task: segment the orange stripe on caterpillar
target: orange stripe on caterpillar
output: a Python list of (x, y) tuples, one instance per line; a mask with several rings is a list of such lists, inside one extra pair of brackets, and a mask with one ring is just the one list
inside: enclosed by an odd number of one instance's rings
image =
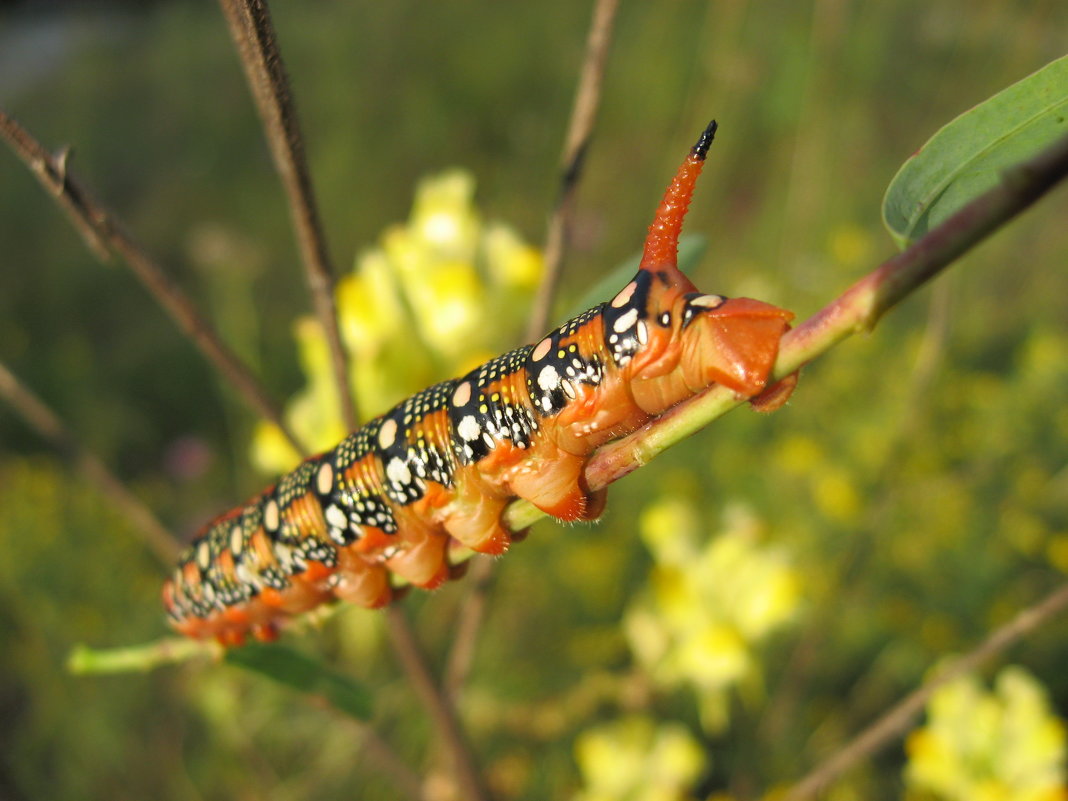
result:
[(681, 165), (653, 220), (638, 273), (614, 298), (561, 325), (538, 342), (506, 353), (462, 376), (419, 392), (353, 433), (332, 450), (308, 459), (270, 488), (208, 524), (185, 551), (162, 593), (171, 624), (182, 633), (235, 645), (249, 636), (271, 640), (284, 620), (335, 598), (374, 608), (392, 600), (391, 574), (428, 589), (448, 579), (447, 545), (450, 537), (479, 552), (501, 554), (513, 539), (500, 520), (506, 505), (520, 497), (563, 520), (595, 519), (602, 511), (607, 493), (590, 491), (583, 479), (584, 467), (595, 448), (634, 429), (713, 383), (721, 383), (766, 411), (780, 406), (792, 392), (796, 376), (768, 388), (767, 380), (792, 313), (760, 301), (700, 293), (677, 268), (677, 241), (692, 192), (717, 126), (712, 122)]

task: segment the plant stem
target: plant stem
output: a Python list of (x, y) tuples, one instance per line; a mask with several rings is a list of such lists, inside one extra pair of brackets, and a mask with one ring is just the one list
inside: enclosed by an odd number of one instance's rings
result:
[(349, 364), (341, 338), (337, 319), (333, 272), (316, 205), (294, 101), (266, 0), (219, 0), (225, 16), (258, 110), (273, 159), (283, 185), (314, 308), (328, 344), (343, 417), (349, 430), (356, 430), (358, 423), (358, 415), (350, 383)]
[(597, 0), (587, 37), (585, 55), (574, 100), (564, 146), (561, 157), (559, 194), (548, 224), (544, 254), (545, 268), (528, 324), (526, 341), (533, 342), (543, 334), (549, 318), (568, 242), (574, 209), (574, 196), (577, 188), (600, 102), (608, 52), (610, 47), (619, 0)]
[(423, 702), (452, 760), (454, 774), (462, 797), (467, 801), (490, 801), (491, 797), (475, 764), (473, 753), (458, 719), (455, 709), (430, 672), (427, 660), (411, 630), (403, 609), (397, 603), (386, 608), (385, 613), (389, 622), (388, 631), (397, 654), (411, 683)]
[(977, 647), (966, 655), (954, 661), (891, 708), (876, 721), (791, 787), (781, 796), (784, 801), (802, 801), (816, 796), (833, 781), (860, 760), (873, 754), (893, 740), (903, 735), (937, 689), (948, 682), (977, 668), (1068, 608), (1068, 584), (1063, 584), (1038, 603), (1021, 611), (1008, 623), (998, 628)]
[[(883, 314), (1015, 216), (1020, 214), (1068, 175), (1068, 136), (1033, 158), (1005, 171), (1000, 183), (972, 201), (906, 249), (848, 288), (841, 296), (784, 336), (771, 379), (776, 380), (789, 376), (854, 333), (871, 330)], [(588, 462), (584, 475), (590, 490), (603, 488), (652, 460), (655, 456), (747, 400), (719, 385), (714, 386), (679, 404), (634, 433), (600, 448)], [(517, 531), (528, 526), (545, 515), (525, 501), (515, 501), (504, 515), (507, 525)]]
[(34, 174), (44, 189), (62, 207), (90, 250), (103, 262), (109, 262), (113, 253), (119, 255), (154, 298), (173, 319), (183, 334), (199, 348), (208, 361), (238, 393), (252, 410), (278, 427), (295, 448), (303, 450), (299, 441), (284, 421), (279, 407), (273, 402), (249, 368), (221, 339), (216, 331), (184, 292), (169, 278), (164, 270), (126, 233), (122, 224), (112, 213), (99, 204), (67, 168), (67, 149), (55, 156), (48, 152), (24, 128), (0, 110), (0, 136), (6, 140), (16, 155)]
[(169, 568), (177, 557), (179, 550), (178, 541), (162, 524), (149, 508), (117, 477), (105, 465), (97, 456), (80, 442), (57, 415), (0, 362), (0, 396), (8, 402), (26, 423), (70, 461), (78, 471), (130, 521), (133, 529), (162, 563)]

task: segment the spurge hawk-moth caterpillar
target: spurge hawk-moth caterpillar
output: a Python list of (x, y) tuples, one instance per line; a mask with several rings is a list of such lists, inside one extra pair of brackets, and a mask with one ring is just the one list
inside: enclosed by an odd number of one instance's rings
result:
[(284, 619), (336, 598), (371, 608), (387, 604), (393, 596), (391, 573), (423, 588), (435, 588), (449, 576), (447, 547), (450, 537), (480, 553), (503, 554), (512, 539), (500, 520), (506, 504), (517, 497), (562, 520), (590, 520), (601, 514), (607, 493), (586, 488), (582, 471), (595, 448), (635, 429), (679, 402), (718, 382), (768, 410), (784, 403), (797, 379), (794, 375), (769, 388), (766, 383), (793, 313), (760, 301), (701, 293), (677, 268), (677, 245), (682, 223), (717, 125), (712, 121), (677, 171), (650, 226), (638, 272), (613, 298), (562, 324), (536, 343), (512, 350), (457, 378), (426, 388), (360, 428), (331, 450), (307, 459), (273, 486), (210, 522), (184, 551), (162, 594), (169, 620), (179, 632), (236, 646), (249, 635), (272, 640)]

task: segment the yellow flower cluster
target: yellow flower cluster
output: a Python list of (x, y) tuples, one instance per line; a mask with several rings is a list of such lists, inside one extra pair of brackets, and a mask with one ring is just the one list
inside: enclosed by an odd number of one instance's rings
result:
[(583, 789), (574, 797), (574, 801), (686, 801), (692, 798), (688, 791), (706, 767), (708, 756), (684, 726), (676, 723), (659, 724), (644, 716), (632, 716), (584, 731), (576, 741), (575, 751), (583, 782)]
[(633, 652), (655, 682), (663, 686), (691, 686), (697, 693), (703, 727), (714, 733), (726, 726), (728, 690), (753, 675), (757, 663), (756, 648), (768, 635), (791, 620), (799, 608), (799, 580), (782, 551), (758, 543), (758, 522), (740, 508), (728, 512), (725, 530), (710, 540), (702, 536), (698, 510), (685, 500), (669, 496), (645, 508), (640, 521), (641, 534), (655, 561), (648, 589), (628, 611), (623, 624)]
[(948, 801), (1066, 801), (1066, 740), (1064, 723), (1052, 714), (1044, 690), (1038, 681), (1020, 667), (1009, 666), (997, 676), (994, 692), (986, 692), (975, 676), (964, 676), (939, 688), (928, 703), (928, 724), (910, 734), (906, 744), (908, 759), (905, 775), (910, 798), (933, 798)]
[[(339, 279), (336, 292), (340, 331), (350, 357), (354, 395), (364, 418), (380, 413), (416, 390), (466, 371), (508, 346), (516, 332), (501, 329), (500, 320), (509, 318), (508, 309), (517, 309), (539, 281), (543, 265), (541, 252), (526, 243), (507, 225), (483, 222), (473, 203), (474, 180), (467, 172), (454, 169), (420, 182), (408, 223), (391, 227), (383, 233), (378, 247), (360, 255), (353, 271)], [(302, 440), (318, 451), (332, 446), (347, 433), (342, 421), (326, 343), (317, 321), (305, 316), (294, 325), (300, 360), (309, 383), (285, 408), (286, 419)], [(266, 472), (279, 473), (291, 468), (298, 458), (275, 426), (263, 422), (255, 434), (252, 447), (253, 462)]]

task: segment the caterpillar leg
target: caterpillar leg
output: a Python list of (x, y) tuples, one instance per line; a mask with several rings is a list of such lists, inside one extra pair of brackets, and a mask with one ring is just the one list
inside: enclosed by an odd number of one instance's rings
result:
[(501, 524), (501, 516), (509, 499), (492, 494), (488, 487), (482, 486), (482, 482), (464, 481), (457, 483), (454, 489), (454, 498), (450, 504), (448, 513), (443, 522), (445, 528), (450, 535), (467, 547), (478, 552), (493, 555), (502, 555), (512, 543), (512, 534)]
[(342, 549), (339, 553), (337, 570), (331, 581), (333, 595), (338, 598), (366, 608), (378, 608), (389, 603), (392, 598), (392, 591), (387, 570), (383, 565), (371, 563), (350, 549)]
[(544, 512), (562, 520), (593, 520), (600, 516), (605, 504), (606, 492), (602, 490), (594, 493), (585, 488), (582, 476), (587, 458), (559, 451), (550, 459), (532, 459), (530, 463), (515, 471), (510, 478), (510, 487), (516, 495), (525, 499)]
[(414, 585), (427, 589), (434, 589), (441, 585), (449, 577), (449, 568), (446, 556), (448, 538), (445, 532), (422, 526), (417, 522), (408, 529), (415, 528), (407, 542), (399, 544), (400, 551), (385, 560), (385, 565), (391, 570)]

